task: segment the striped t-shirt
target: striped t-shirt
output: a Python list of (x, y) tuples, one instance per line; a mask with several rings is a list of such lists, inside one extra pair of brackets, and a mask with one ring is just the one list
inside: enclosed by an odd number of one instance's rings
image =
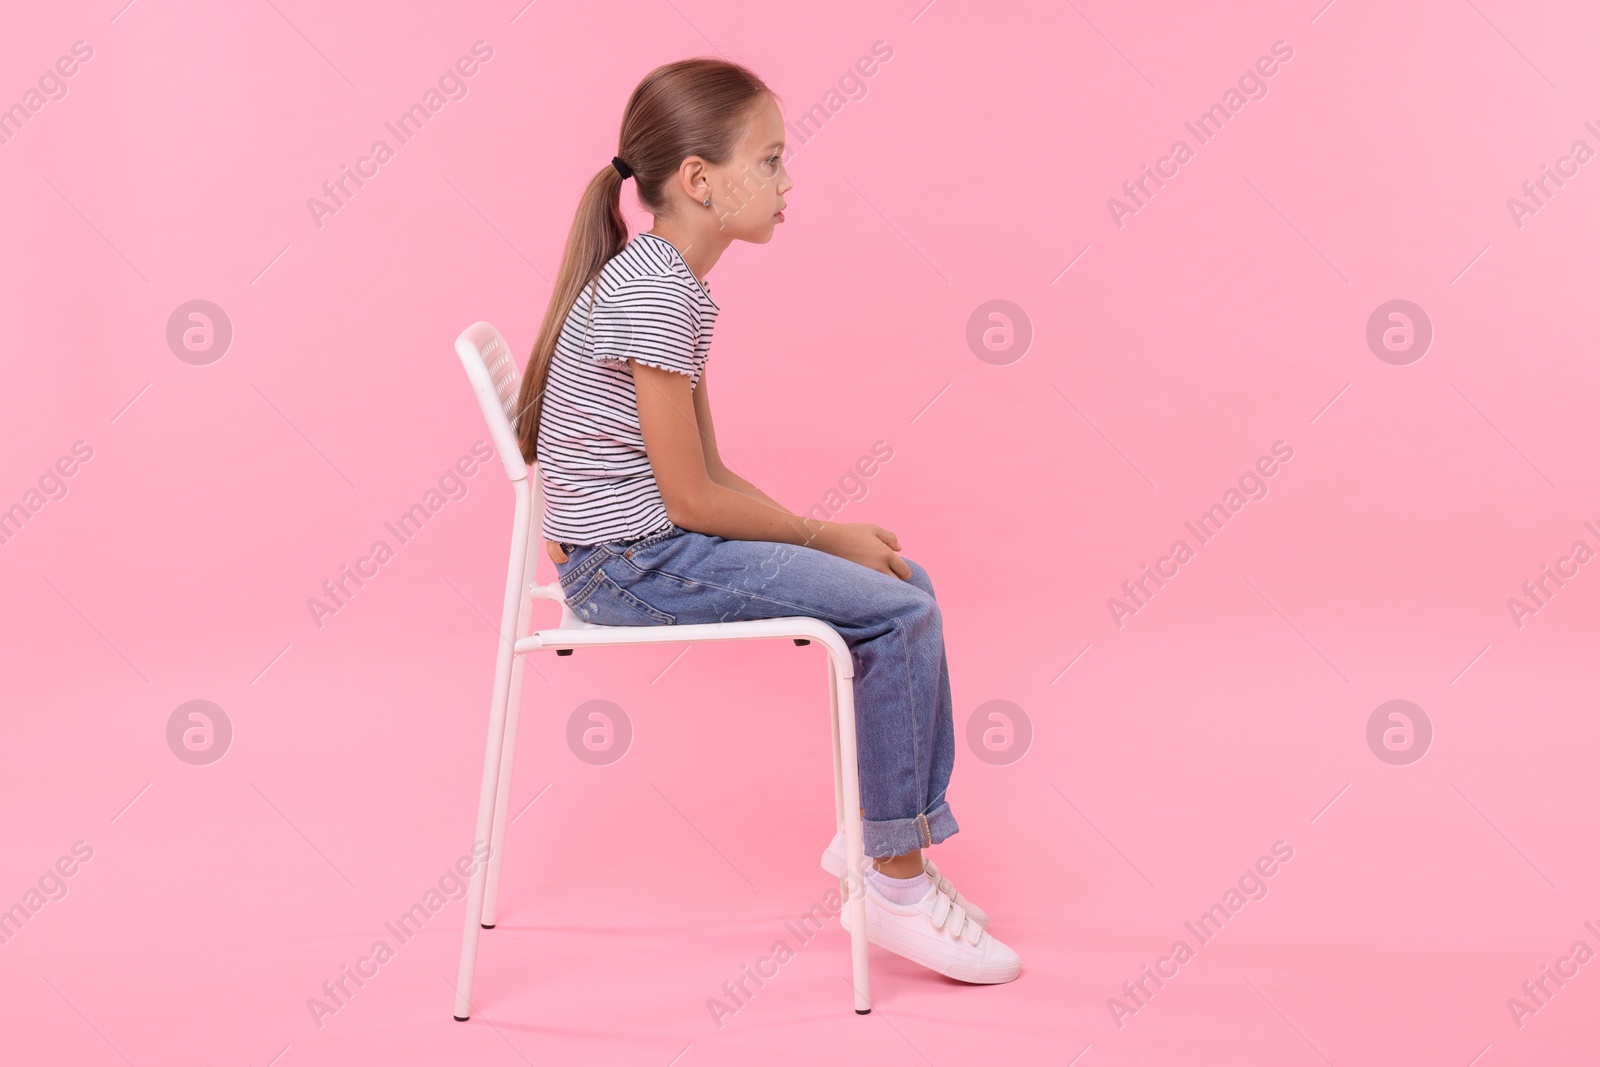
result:
[(695, 389), (707, 360), (718, 307), (670, 240), (642, 231), (602, 267), (598, 281), (585, 286), (561, 328), (550, 364), (536, 448), (545, 497), (543, 532), (548, 539), (582, 545), (639, 538), (667, 527), (669, 519), (647, 455), (638, 417), (634, 382), (628, 359), (688, 375)]

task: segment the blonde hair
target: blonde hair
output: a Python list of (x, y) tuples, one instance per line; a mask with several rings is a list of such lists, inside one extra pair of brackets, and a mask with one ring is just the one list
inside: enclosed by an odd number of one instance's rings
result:
[[(684, 159), (694, 154), (717, 166), (728, 162), (741, 139), (747, 120), (764, 100), (775, 95), (758, 76), (741, 65), (721, 59), (698, 57), (666, 64), (648, 73), (631, 94), (622, 119), (617, 156), (631, 169), (639, 201), (656, 215), (662, 215), (667, 207), (666, 188)], [(619, 201), (623, 176), (609, 161), (587, 184), (577, 208), (553, 290), (524, 372), (518, 401), (516, 426), (519, 445), (525, 462), (534, 462), (548, 370), (560, 331), (585, 285), (595, 284), (605, 263), (624, 249), (629, 237)]]

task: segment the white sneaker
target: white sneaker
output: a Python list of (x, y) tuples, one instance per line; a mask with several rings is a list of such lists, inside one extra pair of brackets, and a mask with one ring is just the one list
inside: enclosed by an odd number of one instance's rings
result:
[[(990, 921), (988, 915), (962, 895), (924, 853), (923, 868), (939, 892), (951, 898), (953, 903), (963, 909), (967, 916), (986, 930)], [(830, 843), (820, 859), (824, 870), (836, 877), (844, 878), (846, 867), (844, 856), (845, 842), (842, 827)]]
[[(866, 884), (866, 935), (868, 942), (957, 980), (978, 984), (996, 984), (1012, 981), (1020, 974), (1020, 957), (973, 921), (963, 908), (932, 886), (920, 902), (901, 906), (886, 898), (869, 879)], [(846, 931), (851, 930), (849, 900), (845, 900), (840, 919)]]

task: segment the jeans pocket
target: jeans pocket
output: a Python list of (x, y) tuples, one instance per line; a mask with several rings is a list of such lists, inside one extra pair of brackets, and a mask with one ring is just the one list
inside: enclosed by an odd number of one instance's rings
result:
[(570, 593), (574, 586), (592, 576), (593, 568), (584, 568), (584, 562), (593, 550), (595, 546), (562, 545), (568, 556), (565, 561), (555, 564), (558, 582), (564, 593)]
[(568, 595), (567, 600), (570, 609), (581, 621), (606, 626), (672, 625), (676, 623), (675, 616), (657, 609), (621, 585), (602, 569), (597, 568), (577, 592)]

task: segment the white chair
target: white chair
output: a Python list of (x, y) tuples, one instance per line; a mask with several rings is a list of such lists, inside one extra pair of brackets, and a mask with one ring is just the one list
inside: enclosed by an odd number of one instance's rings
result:
[[(453, 1018), (462, 1022), (469, 1018), (480, 930), (494, 927), (516, 745), (525, 654), (549, 649), (568, 656), (577, 648), (624, 645), (789, 638), (802, 645), (815, 640), (828, 651), (836, 821), (844, 825), (849, 870), (861, 870), (862, 828), (858, 815), (860, 806), (851, 654), (840, 634), (824, 621), (808, 617), (789, 617), (716, 624), (601, 626), (578, 620), (566, 603), (558, 580), (542, 586), (535, 580), (537, 560), (542, 554), (544, 496), (539, 465), (524, 462), (513, 427), (519, 390), (519, 374), (507, 342), (491, 324), (479, 321), (459, 335), (455, 346), (488, 425), (489, 433), (513, 488), (515, 501), (510, 555), (500, 629), (474, 847), (490, 842), (490, 862), (478, 865), (470, 882)], [(870, 1012), (864, 891), (857, 882), (841, 877), (842, 906), (851, 908), (850, 933), (854, 1006), (858, 1015)], [(561, 605), (560, 621), (554, 628), (531, 630), (533, 600), (552, 600)]]

